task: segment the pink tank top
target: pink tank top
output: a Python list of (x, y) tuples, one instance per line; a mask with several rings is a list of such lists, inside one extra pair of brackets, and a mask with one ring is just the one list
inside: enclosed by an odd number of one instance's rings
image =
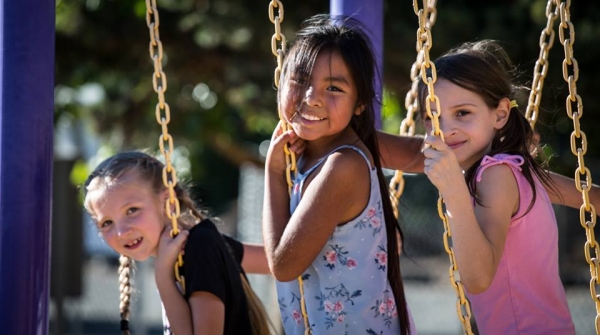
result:
[(484, 335), (521, 334), (531, 335), (536, 334), (570, 335), (576, 333), (567, 303), (564, 288), (559, 277), (558, 260), (558, 230), (555, 215), (548, 194), (538, 179), (534, 177), (536, 185), (536, 201), (528, 212), (533, 195), (531, 187), (520, 170), (524, 161), (522, 157), (515, 155), (499, 154), (492, 157), (485, 155), (477, 172), (476, 180), (480, 182), (482, 173), (487, 167), (499, 164), (507, 164), (512, 170), (518, 185), (520, 199), (518, 212), (512, 217), (505, 244), (504, 251), (494, 278), (488, 290), (480, 294), (468, 294), (480, 334)]

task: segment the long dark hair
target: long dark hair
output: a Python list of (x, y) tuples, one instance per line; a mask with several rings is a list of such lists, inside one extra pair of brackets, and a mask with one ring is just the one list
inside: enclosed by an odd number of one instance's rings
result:
[[(381, 168), (381, 162), (376, 134), (374, 104), (378, 102), (375, 95), (374, 84), (377, 77), (374, 57), (369, 40), (357, 21), (349, 18), (335, 17), (327, 15), (317, 15), (305, 21), (302, 28), (297, 34), (297, 39), (289, 51), (284, 62), (281, 83), (291, 74), (308, 82), (316, 59), (321, 52), (335, 51), (342, 57), (352, 76), (357, 93), (357, 99), (356, 106), (364, 106), (364, 111), (358, 115), (352, 117), (350, 125), (371, 153), (376, 167), (380, 189), (386, 226), (388, 254), (388, 278), (396, 302), (401, 329), (401, 334), (408, 334), (410, 330), (407, 305), (401, 276), (397, 234), (402, 238), (401, 230), (395, 217), (389, 195), (389, 189)], [(302, 101), (303, 91), (295, 91), (295, 101)]]
[[(443, 78), (465, 89), (475, 93), (481, 97), (489, 108), (497, 108), (502, 99), (517, 100), (519, 91), (525, 88), (513, 84), (512, 78), (516, 70), (503, 48), (496, 42), (492, 40), (480, 40), (482, 41), (465, 43), (443, 55), (434, 61), (437, 71), (437, 79)], [(559, 194), (544, 167), (546, 163), (538, 163), (533, 154), (535, 152), (539, 155), (544, 154), (539, 149), (539, 144), (534, 142), (534, 132), (519, 107), (515, 106), (511, 108), (508, 120), (502, 128), (497, 131), (492, 141), (491, 150), (487, 155), (492, 156), (499, 153), (513, 154), (522, 156), (524, 160), (522, 172), (533, 191), (533, 195), (528, 212), (534, 204), (537, 193), (533, 175), (537, 176), (541, 182), (558, 195)], [(465, 176), (471, 195), (481, 205), (476, 196), (476, 173), (483, 157), (465, 171)], [(425, 111), (425, 101), (427, 94), (427, 86), (421, 82), (419, 86), (419, 101), (421, 108), (421, 116)]]
[[(165, 189), (162, 176), (164, 164), (155, 158), (145, 153), (137, 151), (122, 152), (110, 157), (97, 166), (95, 170), (89, 175), (84, 184), (83, 190), (84, 196), (84, 205), (88, 212), (92, 213), (87, 195), (91, 184), (96, 179), (107, 187), (118, 185), (120, 177), (130, 172), (136, 174), (136, 181), (148, 183), (157, 195)], [(121, 328), (123, 335), (129, 335), (130, 300), (133, 289), (132, 279), (134, 262), (131, 258), (121, 255), (119, 270)], [(240, 276), (244, 293), (248, 304), (248, 311), (253, 335), (270, 335), (270, 323), (263, 305), (250, 286), (240, 268)], [(187, 230), (199, 221), (206, 218), (206, 214), (197, 208), (186, 189), (179, 183), (175, 186), (175, 192), (180, 204), (182, 216), (179, 223)]]

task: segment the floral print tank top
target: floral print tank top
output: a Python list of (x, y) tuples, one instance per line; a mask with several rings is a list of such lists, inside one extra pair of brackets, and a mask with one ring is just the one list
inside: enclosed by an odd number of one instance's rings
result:
[[(309, 323), (313, 334), (399, 334), (400, 326), (394, 296), (387, 278), (387, 237), (382, 206), (382, 200), (378, 182), (377, 171), (371, 164), (369, 158), (357, 147), (345, 145), (337, 148), (330, 153), (349, 148), (361, 154), (367, 162), (370, 171), (369, 175), (371, 187), (369, 202), (360, 215), (343, 225), (338, 226), (314, 261), (302, 274), (304, 294)], [(301, 312), (299, 283), (297, 279), (289, 282), (277, 282), (278, 302), (286, 335), (303, 335), (305, 331), (304, 320)], [(290, 210), (292, 214), (301, 200), (304, 181), (327, 157), (320, 160), (312, 167), (303, 173), (297, 173), (290, 202)]]

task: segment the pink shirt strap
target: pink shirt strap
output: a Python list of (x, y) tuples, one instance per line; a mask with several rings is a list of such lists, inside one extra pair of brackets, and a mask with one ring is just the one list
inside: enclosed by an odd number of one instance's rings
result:
[(488, 167), (495, 165), (503, 164), (507, 164), (521, 171), (521, 165), (523, 165), (524, 161), (523, 157), (519, 155), (498, 154), (493, 157), (486, 155), (482, 160), (476, 176), (476, 180), (477, 182), (481, 181), (483, 171)]

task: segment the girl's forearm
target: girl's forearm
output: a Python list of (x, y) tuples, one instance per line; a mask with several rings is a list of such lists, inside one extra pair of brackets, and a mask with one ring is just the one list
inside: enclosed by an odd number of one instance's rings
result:
[[(555, 204), (564, 205), (572, 208), (579, 209), (583, 204), (583, 197), (581, 192), (577, 188), (574, 179), (550, 171), (550, 177), (560, 194), (556, 194), (556, 190), (551, 187), (544, 185), (551, 200)], [(592, 185), (588, 192), (590, 203), (595, 207), (597, 216), (600, 213), (600, 187), (597, 185)]]
[(459, 271), (461, 280), (469, 292), (474, 293), (484, 292), (490, 285), (496, 270), (493, 266), (494, 253), (490, 242), (483, 232), (478, 222), (471, 202), (471, 198), (465, 183), (459, 183), (452, 195), (444, 195), (444, 200), (452, 236), (452, 246)]
[(257, 245), (243, 244), (244, 252), (243, 254), (242, 265), (243, 268), (246, 273), (261, 274), (270, 274), (270, 271), (266, 254), (265, 249), (263, 245)]
[(385, 168), (415, 173), (423, 173), (423, 167), (424, 157), (421, 151), (423, 144), (423, 137), (412, 136), (402, 136), (386, 133), (381, 131), (377, 131), (377, 137), (379, 145), (379, 150), (381, 158), (381, 165)]
[(157, 274), (156, 278), (156, 282), (160, 297), (165, 309), (166, 314), (171, 328), (172, 333), (179, 335), (193, 335), (194, 333), (190, 307), (177, 287), (172, 276), (161, 275)]
[(265, 173), (265, 188), (263, 210), (263, 232), (264, 246), (269, 267), (272, 273), (277, 277), (280, 260), (280, 241), (290, 217), (289, 206), (289, 195), (286, 182), (283, 176), (277, 174), (268, 170)]

